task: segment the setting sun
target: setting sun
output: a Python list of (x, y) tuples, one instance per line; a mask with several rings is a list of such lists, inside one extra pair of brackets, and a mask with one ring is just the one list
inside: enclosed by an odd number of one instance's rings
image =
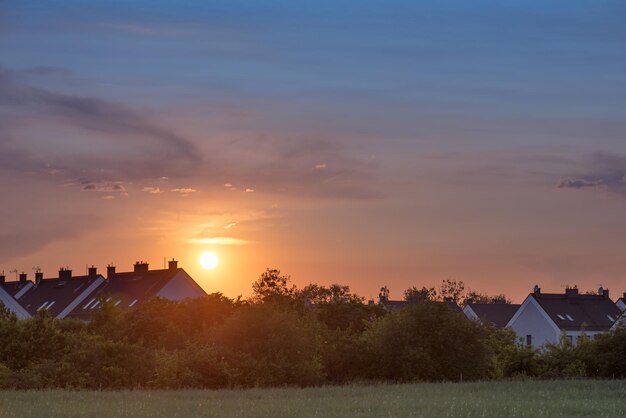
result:
[(215, 269), (217, 267), (219, 260), (216, 254), (215, 254), (211, 252), (204, 252), (200, 257), (200, 263), (203, 268), (209, 270)]

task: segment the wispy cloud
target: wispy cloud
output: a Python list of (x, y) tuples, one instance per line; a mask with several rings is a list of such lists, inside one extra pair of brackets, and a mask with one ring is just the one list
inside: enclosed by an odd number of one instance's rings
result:
[(626, 156), (618, 154), (602, 153), (597, 153), (584, 157), (579, 165), (581, 166), (580, 173), (568, 178), (560, 180), (557, 184), (557, 188), (568, 189), (599, 189), (615, 193), (626, 194)]
[(151, 194), (161, 194), (162, 192), (162, 190), (158, 187), (144, 187), (142, 190), (143, 192)]
[(196, 244), (209, 245), (224, 245), (228, 246), (235, 245), (244, 245), (252, 243), (251, 241), (236, 238), (228, 237), (210, 237), (206, 238), (202, 238), (192, 239), (191, 238), (190, 243)]
[(192, 188), (173, 188), (175, 189), (171, 189), (172, 192), (177, 193), (182, 197), (185, 197), (197, 192), (197, 190)]
[(80, 185), (82, 191), (90, 192), (105, 193), (114, 193), (122, 195), (128, 195), (127, 189), (122, 182), (95, 182), (87, 180), (77, 180), (74, 184)]
[(570, 188), (575, 189), (592, 188), (599, 187), (604, 185), (604, 181), (601, 179), (597, 180), (575, 179), (566, 179), (560, 180), (557, 184), (557, 188)]

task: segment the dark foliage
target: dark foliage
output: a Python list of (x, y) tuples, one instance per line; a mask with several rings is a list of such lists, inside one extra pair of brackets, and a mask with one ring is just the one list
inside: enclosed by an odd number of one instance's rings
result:
[(591, 340), (581, 338), (574, 347), (566, 338), (537, 350), (524, 346), (511, 330), (498, 330), (467, 320), (464, 316), (430, 300), (459, 299), (464, 291), (462, 282), (445, 281), (439, 290), (413, 288), (404, 293), (407, 299), (417, 298), (421, 303), (390, 312), (378, 305), (367, 305), (347, 287), (335, 284), (328, 287), (312, 284), (298, 290), (279, 270), (267, 270), (253, 286), (253, 297), (247, 301), (229, 299), (218, 293), (200, 299), (177, 302), (155, 299), (125, 312), (105, 301), (90, 322), (51, 319), (44, 310), (29, 320), (20, 320), (0, 305), (0, 388), (29, 389), (62, 388), (83, 389), (186, 388), (214, 388), (265, 386), (305, 386), (329, 383), (340, 384), (366, 380), (389, 381), (448, 381), (529, 377), (540, 378), (576, 378), (581, 377), (626, 378), (626, 329), (620, 329)]

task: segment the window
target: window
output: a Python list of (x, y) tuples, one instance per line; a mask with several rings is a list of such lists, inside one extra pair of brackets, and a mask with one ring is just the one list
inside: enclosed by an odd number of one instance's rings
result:
[(129, 307), (132, 307), (133, 306), (137, 303), (138, 299), (136, 299), (131, 303), (130, 302)]
[(48, 301), (46, 301), (36, 310), (38, 311), (45, 308), (48, 303)]
[(95, 309), (100, 303), (100, 300), (96, 301), (91, 307), (91, 309)]
[(84, 305), (83, 309), (87, 309), (95, 300), (95, 298), (93, 298), (85, 305)]
[(56, 301), (53, 301), (47, 305), (46, 308), (46, 309), (50, 309), (54, 304)]
[(566, 315), (567, 319), (569, 319), (570, 321), (574, 321), (574, 320), (569, 314)]
[(565, 317), (559, 314), (557, 314), (557, 317), (561, 320), (565, 320)]
[(121, 300), (118, 300), (115, 304), (114, 306), (118, 306), (121, 302)]
[(607, 314), (608, 319), (612, 322), (615, 322), (615, 320), (611, 315)]
[(527, 346), (531, 346), (532, 344), (532, 335), (526, 335), (526, 344)]

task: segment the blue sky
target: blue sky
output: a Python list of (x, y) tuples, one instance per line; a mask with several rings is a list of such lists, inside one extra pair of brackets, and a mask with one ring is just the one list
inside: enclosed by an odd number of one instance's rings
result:
[[(42, 223), (37, 211), (23, 213), (4, 230), (13, 241), (0, 266), (27, 268), (34, 258), (52, 270), (60, 263), (109, 262), (130, 263), (132, 257), (160, 259), (164, 251), (194, 262), (196, 248), (185, 243), (198, 235), (227, 232), (252, 244), (236, 248), (218, 248), (228, 260), (251, 259), (244, 267), (223, 268), (221, 283), (206, 279), (207, 288), (228, 282), (227, 293), (244, 293), (256, 272), (270, 265), (281, 265), (303, 281), (343, 281), (365, 295), (384, 281), (397, 289), (453, 277), (488, 291), (526, 292), (537, 278), (553, 288), (574, 280), (592, 288), (599, 282), (624, 288), (618, 248), (626, 241), (621, 217), (626, 189), (626, 28), (626, 4), (621, 1), (444, 1), (440, 2), (388, 1), (243, 2), (239, 1), (5, 1), (0, 1), (0, 160), (3, 172), (0, 191), (10, 201), (2, 211), (13, 214), (37, 192), (50, 208), (49, 216), (68, 225), (61, 231)], [(73, 246), (106, 236), (109, 232), (133, 249), (122, 252), (96, 244), (66, 261), (57, 260)], [(217, 219), (240, 225), (228, 231), (210, 229)], [(79, 214), (68, 220), (66, 202)], [(176, 189), (196, 190), (182, 199)], [(121, 230), (120, 224), (134, 224), (133, 231)], [(157, 186), (162, 193), (143, 192)], [(99, 225), (91, 233), (84, 225)]]

